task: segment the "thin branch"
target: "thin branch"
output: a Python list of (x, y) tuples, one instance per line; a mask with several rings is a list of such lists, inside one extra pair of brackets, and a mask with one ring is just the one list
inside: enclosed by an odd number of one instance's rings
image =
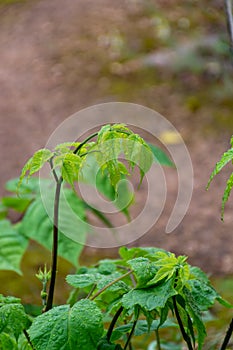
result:
[(86, 299), (89, 299), (94, 291), (97, 285), (98, 284), (94, 284), (90, 291), (86, 297)]
[(60, 193), (62, 182), (63, 181), (62, 177), (58, 180), (55, 193), (54, 210), (53, 231), (53, 242), (52, 257), (51, 278), (48, 296), (45, 312), (51, 309), (53, 304), (54, 291), (55, 287), (56, 278), (57, 270), (57, 263), (58, 243), (58, 225), (59, 211)]
[(179, 312), (176, 301), (176, 296), (174, 296), (172, 297), (174, 309), (178, 324), (183, 338), (187, 344), (189, 350), (193, 350), (193, 348), (192, 343), (190, 338), (186, 332), (183, 325)]
[(74, 154), (78, 154), (77, 153), (82, 147), (84, 145), (91, 139), (97, 136), (98, 134), (98, 132), (96, 132), (94, 133), (88, 137), (82, 142), (78, 145), (78, 146), (73, 152)]
[(107, 341), (110, 342), (111, 336), (115, 325), (119, 317), (123, 310), (123, 307), (121, 306), (116, 313), (113, 318), (108, 329), (106, 336)]
[(59, 179), (54, 168), (53, 161), (53, 157), (49, 159), (49, 163), (54, 177), (56, 182), (57, 184), (59, 180)]
[(24, 329), (23, 332), (29, 344), (33, 350), (34, 350), (34, 348), (29, 336), (29, 335), (26, 329)]
[[(130, 277), (133, 285), (135, 288), (137, 283), (136, 282), (133, 274), (130, 275)], [(116, 265), (117, 268), (122, 269), (127, 271), (131, 270), (130, 269), (124, 266), (120, 265)]]
[(225, 9), (227, 20), (227, 27), (230, 39), (231, 50), (232, 48), (233, 50), (233, 16), (232, 9), (233, 11), (232, 4), (232, 0), (225, 0)]
[(93, 300), (97, 297), (108, 288), (117, 282), (121, 280), (125, 277), (126, 277), (132, 273), (134, 271), (132, 270), (131, 270), (126, 273), (127, 274), (122, 275), (113, 281), (108, 284), (97, 292), (96, 294), (91, 297), (91, 300)]
[(133, 326), (129, 335), (126, 343), (124, 347), (124, 350), (126, 350), (128, 346), (130, 346), (131, 339), (133, 335), (137, 322), (138, 321), (139, 313), (138, 314), (138, 315), (136, 319), (133, 323)]
[(233, 332), (233, 317), (230, 323), (229, 327), (225, 336), (223, 343), (220, 348), (220, 350), (226, 350), (231, 337)]

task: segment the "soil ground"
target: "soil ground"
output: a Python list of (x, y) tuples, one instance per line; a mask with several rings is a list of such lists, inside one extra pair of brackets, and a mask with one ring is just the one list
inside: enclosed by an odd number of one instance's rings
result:
[[(168, 59), (165, 67), (143, 67), (125, 64), (154, 51), (157, 54), (172, 49), (178, 45), (184, 45), (195, 36), (210, 35), (225, 31), (224, 15), (218, 1), (214, 2), (212, 10), (205, 7), (205, 2), (195, 11), (189, 11), (191, 6), (198, 6), (189, 0), (184, 6), (181, 1), (156, 1), (156, 9), (153, 1), (67, 0), (46, 1), (40, 0), (0, 6), (0, 118), (1, 166), (0, 185), (3, 193), (4, 183), (10, 178), (18, 176), (21, 168), (28, 157), (36, 150), (43, 147), (53, 130), (70, 115), (83, 108), (100, 102), (123, 101), (138, 103), (155, 109), (165, 116), (179, 130), (185, 141), (191, 155), (194, 171), (194, 189), (191, 203), (185, 218), (171, 236), (164, 233), (169, 211), (169, 205), (154, 228), (134, 244), (158, 246), (190, 257), (190, 262), (198, 265), (210, 273), (233, 274), (233, 266), (232, 203), (227, 205), (224, 224), (220, 219), (221, 198), (227, 174), (227, 170), (215, 180), (208, 193), (204, 190), (210, 174), (221, 153), (228, 148), (228, 142), (233, 130), (232, 117), (232, 85), (229, 81), (227, 64), (222, 62), (222, 56), (216, 60), (204, 53), (203, 59), (207, 59), (204, 70), (185, 66), (175, 71)], [(169, 47), (161, 39), (162, 33), (175, 28), (178, 40)], [(173, 202), (176, 195), (173, 175), (168, 172), (168, 202)], [(155, 25), (160, 37), (150, 35)], [(161, 21), (155, 21), (156, 12), (161, 15)], [(90, 253), (99, 253), (90, 249)]]

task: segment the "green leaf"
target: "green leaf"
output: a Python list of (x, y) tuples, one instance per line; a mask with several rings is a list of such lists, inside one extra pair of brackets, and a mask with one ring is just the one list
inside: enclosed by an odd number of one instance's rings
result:
[[(96, 156), (92, 153), (86, 157), (81, 169), (80, 172), (81, 181), (85, 183), (93, 186), (105, 197), (109, 200), (113, 202), (116, 207), (124, 214), (129, 218), (129, 213), (128, 208), (132, 202), (133, 195), (129, 189), (126, 181), (121, 181), (117, 188), (117, 193), (112, 184), (111, 183), (107, 169), (100, 171), (99, 166), (96, 159)], [(112, 227), (112, 226), (108, 219), (101, 213), (101, 217), (99, 214), (98, 208), (93, 208), (97, 211), (93, 213), (98, 216), (107, 226)], [(124, 179), (124, 177), (121, 173), (120, 180)], [(107, 219), (107, 222), (104, 221)]]
[(6, 219), (7, 213), (7, 207), (5, 205), (4, 206), (2, 202), (0, 202), (0, 220), (4, 219), (5, 217)]
[(170, 297), (177, 294), (176, 290), (173, 288), (174, 280), (169, 280), (157, 286), (145, 289), (135, 289), (129, 292), (123, 296), (122, 301), (122, 305), (127, 309), (133, 309), (137, 305), (146, 310), (149, 311), (155, 310), (159, 308), (163, 308)]
[(148, 258), (140, 257), (139, 257), (128, 261), (128, 263), (133, 270), (136, 277), (137, 282), (137, 286), (138, 288), (142, 287), (146, 287), (148, 281), (150, 281), (155, 275), (158, 269), (153, 262), (152, 264), (151, 262)]
[(85, 201), (84, 204), (85, 208), (91, 211), (99, 220), (103, 222), (106, 226), (107, 227), (111, 229), (115, 228), (114, 227), (110, 220), (100, 211), (86, 203)]
[(149, 146), (148, 145), (139, 135), (135, 134), (131, 134), (123, 143), (123, 148), (126, 159), (129, 163), (133, 169), (136, 164), (139, 168), (141, 177), (140, 182), (141, 183), (144, 176), (146, 172), (148, 172), (153, 162), (153, 154)]
[(3, 205), (8, 208), (11, 208), (21, 213), (25, 212), (25, 211), (27, 208), (31, 201), (30, 199), (18, 197), (3, 197), (2, 200)]
[[(165, 328), (172, 327), (177, 328), (177, 324), (173, 322), (169, 319), (168, 318), (161, 327), (159, 326), (160, 322), (159, 318), (158, 320), (153, 320), (152, 324), (151, 325), (149, 329), (148, 324), (149, 323), (145, 320), (138, 320), (138, 321), (135, 328), (134, 335), (135, 336), (140, 336), (144, 334), (148, 334), (150, 332), (154, 331), (159, 328)], [(125, 334), (130, 332), (133, 326), (133, 322), (117, 327), (113, 332), (111, 337), (111, 341), (115, 341), (119, 339)]]
[[(115, 272), (110, 275), (99, 275), (101, 276), (97, 281), (97, 289), (101, 289), (105, 287), (109, 284), (113, 282), (118, 278), (122, 276), (122, 274), (118, 272)], [(123, 281), (119, 280), (107, 288), (106, 292), (108, 293), (109, 291), (116, 292), (120, 291), (127, 292), (129, 291), (129, 288), (127, 284)]]
[(231, 304), (220, 296), (219, 295), (216, 299), (219, 303), (225, 307), (229, 308), (233, 308), (233, 305)]
[[(50, 180), (44, 179), (40, 179), (36, 177), (32, 177), (32, 178), (26, 180), (26, 179), (23, 180), (21, 184), (20, 191), (20, 196), (27, 195), (37, 194), (40, 193), (40, 186), (41, 184), (45, 185)], [(18, 188), (19, 178), (15, 178), (8, 181), (7, 182), (5, 186), (6, 190), (13, 193), (17, 193), (18, 192)], [(34, 198), (34, 196), (28, 196), (25, 198)]]
[(1, 294), (0, 295), (0, 306), (7, 304), (19, 303), (22, 301), (20, 300), (22, 299), (18, 298), (11, 296), (6, 296), (6, 297)]
[(210, 184), (213, 179), (221, 170), (227, 163), (233, 159), (233, 147), (223, 154), (219, 162), (217, 162), (215, 167), (212, 173), (211, 174), (207, 185), (207, 189), (209, 188)]
[(175, 166), (174, 164), (166, 154), (165, 152), (164, 152), (158, 147), (150, 143), (148, 143), (149, 146), (154, 156), (154, 162), (158, 163), (164, 166), (172, 167), (176, 167)]
[(59, 166), (61, 170), (61, 174), (64, 180), (68, 183), (73, 187), (74, 186), (74, 182), (78, 179), (79, 170), (82, 162), (82, 158), (78, 155), (71, 152), (72, 153), (65, 153), (56, 157), (55, 156), (53, 162), (54, 168), (55, 168)]
[(18, 350), (18, 348), (16, 342), (9, 334), (5, 333), (2, 332), (0, 335), (0, 350)]
[(105, 275), (109, 275), (115, 272), (116, 272), (116, 266), (114, 262), (110, 260), (106, 259), (99, 261), (98, 268), (97, 268), (99, 273)]
[(68, 153), (68, 152), (77, 148), (80, 144), (80, 142), (63, 142), (65, 143), (58, 144), (55, 148), (54, 150), (59, 152), (60, 154), (64, 153)]
[(178, 277), (177, 278), (176, 284), (177, 290), (182, 289), (182, 288), (186, 283), (189, 278), (190, 273), (188, 264), (186, 262), (187, 257), (185, 256), (179, 256), (176, 258), (175, 254), (171, 253), (170, 252), (169, 256), (167, 252), (159, 252), (155, 254), (155, 258), (157, 258), (156, 262), (156, 266), (160, 267), (157, 272), (155, 276), (150, 282), (150, 284), (154, 284), (164, 279), (169, 279), (173, 277), (174, 276)]
[(203, 345), (206, 334), (205, 326), (202, 320), (201, 316), (201, 312), (198, 301), (196, 302), (195, 298), (194, 300), (195, 295), (193, 296), (192, 292), (191, 292), (186, 288), (184, 288), (184, 292), (185, 300), (186, 307), (185, 307), (192, 320), (193, 324), (195, 327), (197, 331), (198, 337), (198, 350), (201, 350)]
[(192, 278), (194, 278), (200, 281), (201, 282), (206, 284), (210, 284), (209, 278), (207, 276), (199, 267), (194, 266), (190, 266), (191, 279)]
[(133, 248), (121, 247), (119, 250), (119, 254), (124, 261), (125, 259), (125, 261), (139, 257), (150, 257), (148, 258), (154, 257), (156, 253), (160, 252), (164, 252), (164, 250), (159, 248), (151, 247), (139, 247)]
[(95, 274), (77, 274), (73, 275), (67, 275), (66, 278), (67, 283), (76, 288), (82, 288), (90, 286), (95, 284), (97, 279)]
[(201, 311), (205, 311), (209, 309), (214, 303), (215, 301), (219, 296), (218, 294), (212, 286), (204, 283), (198, 280), (190, 280), (188, 284), (192, 287), (191, 288), (190, 292), (195, 303)]
[(21, 260), (26, 250), (28, 244), (28, 240), (25, 236), (21, 235), (11, 223), (7, 220), (1, 220), (0, 223), (0, 270), (9, 270), (14, 271), (21, 275), (22, 273), (20, 267)]
[(38, 350), (72, 350), (76, 349), (83, 350), (96, 350), (96, 345), (100, 339), (103, 333), (103, 329), (102, 316), (101, 312), (94, 302), (86, 299), (79, 301), (71, 308), (67, 305), (58, 306), (43, 314), (37, 317), (34, 321), (28, 332), (33, 345)]
[[(25, 334), (22, 333), (19, 337), (17, 345), (17, 348), (15, 349), (20, 350), (32, 350), (32, 348), (30, 344), (28, 342), (27, 337), (26, 339)], [(41, 315), (41, 312), (40, 313)]]
[(224, 194), (222, 198), (221, 217), (222, 221), (224, 219), (224, 215), (225, 205), (229, 198), (233, 185), (233, 174), (232, 172), (228, 180), (227, 181), (226, 188), (225, 186)]
[(109, 342), (106, 338), (105, 336), (104, 338), (102, 338), (99, 342), (97, 346), (97, 350), (123, 350), (123, 348), (118, 344), (114, 344)]
[(30, 178), (30, 176), (39, 171), (43, 166), (53, 155), (53, 154), (50, 150), (46, 149), (41, 149), (34, 153), (34, 154), (27, 162), (24, 166), (23, 168), (19, 179), (18, 188), (20, 188), (22, 182), (25, 177)]
[[(70, 262), (75, 266), (78, 266), (78, 258), (83, 248), (82, 242), (84, 242), (87, 228), (87, 225), (85, 219), (85, 213), (83, 203), (71, 189), (63, 189), (61, 195), (60, 204), (59, 227), (59, 237), (58, 254)], [(50, 250), (52, 246), (52, 235), (53, 225), (48, 215), (40, 198), (38, 198), (30, 205), (23, 219), (19, 228), (21, 233), (41, 244), (43, 246)], [(47, 210), (50, 210), (50, 214), (52, 218), (53, 202), (53, 193), (49, 193), (47, 201)], [(78, 243), (66, 235), (70, 234), (77, 238)]]
[(30, 324), (29, 320), (26, 314), (22, 305), (18, 303), (14, 303), (12, 304), (6, 304), (1, 306), (0, 309), (0, 333), (5, 332), (10, 334), (14, 336), (17, 340), (20, 334), (23, 330), (28, 328)]

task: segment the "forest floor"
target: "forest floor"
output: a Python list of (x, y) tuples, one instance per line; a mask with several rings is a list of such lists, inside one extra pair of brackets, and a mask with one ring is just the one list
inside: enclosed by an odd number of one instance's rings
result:
[[(210, 174), (217, 160), (228, 147), (233, 128), (232, 108), (233, 104), (232, 96), (233, 86), (229, 76), (232, 72), (224, 45), (218, 40), (225, 31), (224, 12), (220, 5), (221, 1), (214, 1), (211, 9), (204, 0), (200, 6), (195, 2), (188, 1), (185, 5), (179, 1), (165, 1), (148, 1), (75, 0), (61, 1), (35, 0), (0, 6), (0, 92), (0, 135), (1, 149), (0, 158), (1, 166), (0, 185), (3, 193), (4, 184), (8, 179), (18, 176), (24, 162), (36, 150), (43, 147), (51, 134), (58, 125), (69, 116), (83, 108), (98, 103), (120, 101), (138, 103), (156, 110), (167, 118), (181, 134), (190, 152), (194, 171), (194, 188), (190, 207), (183, 221), (172, 234), (164, 234), (171, 207), (167, 205), (163, 214), (156, 225), (145, 235), (133, 244), (140, 245), (152, 245), (189, 256), (191, 262), (214, 274), (233, 274), (233, 266), (232, 203), (227, 204), (224, 224), (220, 219), (221, 199), (228, 171), (224, 171), (215, 181), (207, 193), (205, 189)], [(168, 202), (173, 203), (176, 197), (176, 187), (172, 168), (168, 173)], [(190, 40), (202, 40), (203, 37), (217, 38), (212, 45), (212, 40), (200, 48), (189, 48)], [(174, 65), (173, 55), (177, 48), (181, 48)], [(146, 57), (152, 55), (152, 63), (148, 64)], [(99, 254), (95, 249), (88, 249), (89, 253)], [(188, 48), (183, 55), (182, 48)], [(113, 252), (104, 250), (107, 255)]]

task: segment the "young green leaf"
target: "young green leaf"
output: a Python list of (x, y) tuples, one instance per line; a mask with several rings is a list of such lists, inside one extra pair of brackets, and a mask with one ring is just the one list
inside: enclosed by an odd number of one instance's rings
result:
[(133, 248), (121, 247), (119, 250), (119, 254), (121, 258), (125, 261), (133, 259), (139, 257), (143, 257), (154, 258), (158, 252), (163, 252), (164, 254), (164, 250), (159, 248), (153, 247), (137, 247)]
[(229, 198), (231, 191), (233, 187), (233, 174), (232, 172), (228, 180), (227, 181), (226, 188), (225, 186), (224, 194), (222, 198), (221, 216), (222, 221), (224, 219), (224, 215), (225, 205)]
[[(219, 162), (217, 162), (215, 167), (212, 173), (211, 174), (207, 185), (206, 187), (207, 191), (213, 179), (222, 169), (225, 165), (231, 161), (233, 161), (233, 135), (231, 138), (230, 145), (231, 143), (231, 148), (224, 153), (221, 158)], [(224, 218), (224, 213), (225, 205), (229, 198), (233, 185), (233, 173), (231, 173), (226, 185), (222, 199), (221, 214), (221, 220), (225, 219)]]
[(69, 153), (72, 149), (72, 151), (77, 148), (80, 144), (80, 142), (63, 142), (65, 143), (58, 144), (55, 148), (54, 150), (59, 152), (55, 152), (61, 154), (65, 153)]
[(207, 190), (209, 186), (214, 177), (215, 176), (219, 173), (226, 164), (233, 159), (233, 147), (223, 154), (219, 162), (217, 162), (215, 167), (213, 171), (210, 176), (210, 178), (207, 185)]
[(34, 321), (28, 332), (32, 343), (36, 350), (71, 350), (75, 349), (84, 350), (96, 350), (96, 345), (102, 336), (103, 334), (103, 325), (101, 312), (94, 302), (86, 299), (77, 302), (71, 309), (69, 305), (64, 305), (56, 307), (45, 313), (37, 317)]
[(19, 179), (18, 188), (20, 188), (22, 182), (25, 177), (29, 180), (30, 176), (39, 171), (43, 166), (53, 155), (53, 154), (50, 150), (46, 149), (41, 149), (34, 153), (34, 154), (27, 162), (24, 166), (23, 168)]
[(147, 287), (146, 286), (148, 281), (152, 280), (156, 273), (158, 269), (155, 265), (155, 264), (151, 262), (148, 258), (143, 257), (139, 257), (128, 261), (128, 263), (132, 270), (133, 270), (136, 277), (137, 283), (137, 288)]
[(61, 175), (64, 181), (68, 182), (74, 189), (74, 182), (78, 179), (79, 171), (82, 162), (82, 158), (78, 155), (71, 152), (72, 153), (65, 153), (61, 155), (54, 157), (53, 162), (54, 168), (58, 167), (59, 166), (61, 170)]

